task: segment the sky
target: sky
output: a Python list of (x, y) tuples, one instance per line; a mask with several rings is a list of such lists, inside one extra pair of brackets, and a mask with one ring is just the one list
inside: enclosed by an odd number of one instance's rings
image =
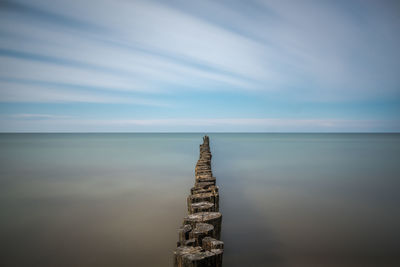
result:
[(400, 132), (400, 1), (340, 0), (336, 1), (282, 0), (276, 1), (248, 0), (244, 1), (228, 0), (197, 1), (179, 0), (164, 1), (150, 0), (20, 0), (6, 1), (0, 0), (0, 132)]

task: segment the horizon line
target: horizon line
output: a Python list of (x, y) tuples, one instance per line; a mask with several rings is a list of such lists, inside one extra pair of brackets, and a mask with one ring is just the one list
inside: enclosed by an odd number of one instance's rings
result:
[(268, 132), (261, 131), (247, 132), (238, 132), (230, 131), (226, 132), (222, 131), (212, 132), (194, 132), (188, 131), (189, 132), (180, 131), (176, 132), (170, 131), (172, 132), (166, 131), (146, 131), (140, 132), (142, 131), (133, 132), (125, 131), (115, 132), (109, 131), (104, 132), (89, 131), (85, 132), (73, 131), (69, 132), (63, 131), (57, 132), (59, 131), (50, 131), (46, 132), (34, 131), (24, 131), (14, 132), (0, 131), (0, 134), (400, 134), (400, 131), (364, 131), (366, 132), (358, 131), (335, 131), (331, 132), (311, 131), (302, 131), (294, 132), (286, 131), (278, 132), (280, 131), (272, 132), (274, 131)]

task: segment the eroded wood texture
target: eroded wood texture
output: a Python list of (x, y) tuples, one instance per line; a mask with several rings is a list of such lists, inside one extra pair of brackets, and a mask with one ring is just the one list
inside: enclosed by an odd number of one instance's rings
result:
[(182, 227), (178, 231), (179, 239), (177, 243), (177, 248), (174, 252), (174, 267), (222, 267), (222, 260), (224, 244), (220, 239), (221, 231), (222, 216), (219, 210), (219, 192), (215, 177), (213, 177), (211, 166), (211, 159), (212, 157), (210, 149), (209, 136), (203, 136), (203, 142), (200, 146), (200, 156), (195, 168), (195, 183), (191, 190), (191, 194), (187, 197), (188, 215), (184, 218)]

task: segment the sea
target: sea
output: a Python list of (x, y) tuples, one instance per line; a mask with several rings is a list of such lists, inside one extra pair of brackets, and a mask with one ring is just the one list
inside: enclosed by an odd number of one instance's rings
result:
[[(0, 266), (81, 267), (102, 266), (113, 267), (126, 266), (151, 267), (173, 266), (173, 254), (178, 238), (177, 231), (187, 213), (186, 199), (194, 182), (194, 168), (199, 155), (199, 146), (205, 133), (20, 133), (10, 134), (2, 133), (0, 137)], [(400, 134), (350, 134), (254, 133), (209, 133), (212, 156), (212, 166), (220, 191), (220, 210), (222, 214), (222, 239), (225, 243), (223, 267), (292, 266), (400, 266)]]

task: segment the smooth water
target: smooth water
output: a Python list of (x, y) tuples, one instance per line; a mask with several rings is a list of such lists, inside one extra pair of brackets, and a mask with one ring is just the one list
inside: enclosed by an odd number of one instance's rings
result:
[[(202, 140), (202, 134), (0, 134), (0, 266), (172, 266), (172, 255), (177, 239), (176, 231), (186, 213), (186, 197), (194, 181), (194, 167), (199, 154), (198, 147)], [(225, 243), (224, 267), (250, 266), (400, 266), (400, 134), (210, 134), (214, 173), (217, 178), (221, 196), (220, 205), (223, 216), (222, 239)]]

